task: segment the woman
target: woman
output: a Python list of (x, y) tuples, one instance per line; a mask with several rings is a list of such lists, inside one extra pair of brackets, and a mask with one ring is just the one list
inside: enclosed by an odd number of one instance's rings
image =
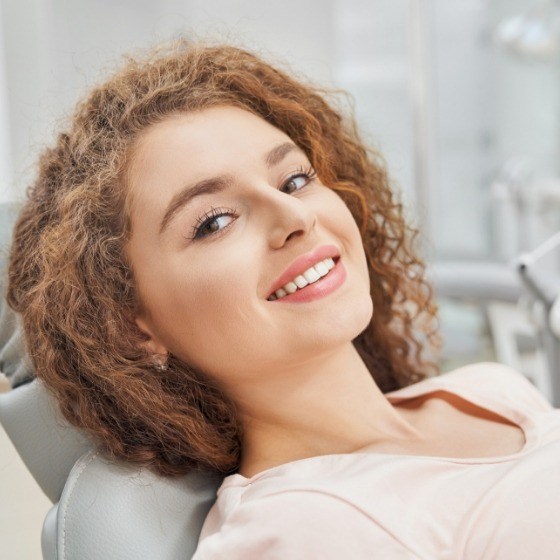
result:
[[(182, 42), (142, 60), (132, 60), (80, 104), (68, 129), (42, 157), (38, 176), (16, 225), (10, 263), (9, 305), (22, 314), (27, 344), (38, 374), (56, 396), (67, 420), (88, 432), (108, 455), (145, 466), (163, 475), (179, 475), (197, 467), (227, 474), (204, 525), (195, 558), (480, 558), (490, 549), (496, 558), (515, 558), (526, 541), (541, 560), (560, 548), (553, 513), (560, 513), (559, 475), (560, 419), (557, 412), (523, 376), (497, 364), (477, 364), (439, 377), (433, 360), (440, 341), (433, 325), (436, 311), (421, 261), (413, 253), (414, 230), (405, 225), (401, 205), (395, 201), (380, 157), (363, 145), (352, 121), (326, 101), (328, 94), (238, 48)], [(517, 527), (538, 519), (540, 528), (524, 534)]]

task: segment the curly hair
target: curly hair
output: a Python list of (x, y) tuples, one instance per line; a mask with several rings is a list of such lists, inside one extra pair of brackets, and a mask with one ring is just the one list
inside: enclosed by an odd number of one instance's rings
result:
[(321, 88), (239, 47), (182, 40), (127, 60), (121, 69), (79, 103), (66, 131), (58, 134), (55, 145), (45, 150), (40, 158), (37, 178), (27, 190), (25, 203), (15, 225), (9, 263), (8, 303), (22, 318), (26, 346), (37, 376), (54, 395), (66, 420), (88, 433), (100, 450), (111, 458), (124, 460), (166, 476), (182, 475), (195, 468), (229, 474), (239, 469), (243, 428), (235, 404), (208, 375), (171, 355), (168, 369), (155, 375), (152, 361), (140, 344), (146, 339), (132, 318), (140, 307), (133, 271), (124, 251), (132, 230), (127, 198), (127, 171), (136, 143), (146, 128), (176, 113), (229, 104), (251, 111), (288, 135), (306, 153), (323, 184), (335, 191), (345, 202), (359, 227), (370, 273), (374, 318), (353, 343), (383, 393), (394, 390), (439, 373), (435, 356), (441, 345), (433, 290), (425, 278), (425, 266), (412, 247), (418, 231), (405, 223), (403, 207), (393, 194), (382, 157), (361, 141), (354, 118), (336, 107), (337, 90)]

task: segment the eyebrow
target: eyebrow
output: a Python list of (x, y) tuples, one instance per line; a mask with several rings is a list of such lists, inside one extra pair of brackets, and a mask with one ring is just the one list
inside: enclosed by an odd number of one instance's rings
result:
[[(195, 198), (202, 195), (219, 193), (231, 187), (233, 183), (233, 179), (231, 175), (221, 175), (215, 177), (204, 179), (186, 187), (173, 196), (165, 211), (164, 215), (160, 223), (159, 235), (162, 235), (179, 211), (187, 205)], [(292, 151), (298, 151), (306, 155), (297, 145), (291, 142), (285, 142), (274, 147), (265, 155), (264, 162), (268, 169), (278, 164)]]

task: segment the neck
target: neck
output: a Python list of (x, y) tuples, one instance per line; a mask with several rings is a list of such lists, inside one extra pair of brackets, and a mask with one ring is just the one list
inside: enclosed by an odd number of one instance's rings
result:
[(285, 369), (237, 390), (235, 398), (240, 407), (244, 429), (243, 450), (240, 471), (244, 476), (249, 476), (263, 469), (287, 462), (319, 455), (355, 452), (365, 447), (390, 441), (403, 441), (419, 438), (419, 432), (387, 399), (380, 390), (352, 343), (348, 343), (330, 354), (292, 369)]

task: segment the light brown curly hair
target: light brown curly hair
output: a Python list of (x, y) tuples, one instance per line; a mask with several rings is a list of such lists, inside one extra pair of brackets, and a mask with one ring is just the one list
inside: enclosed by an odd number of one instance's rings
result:
[(26, 345), (37, 375), (56, 398), (66, 420), (87, 432), (106, 455), (149, 468), (162, 475), (181, 475), (192, 469), (208, 469), (228, 475), (239, 468), (243, 428), (235, 405), (206, 374), (170, 355), (168, 370), (155, 374), (151, 358), (141, 344), (146, 338), (132, 318), (142, 306), (137, 296), (133, 271), (124, 250), (131, 233), (126, 174), (136, 143), (146, 128), (172, 114), (227, 104), (247, 109), (286, 133), (307, 155), (323, 184), (336, 192), (348, 206), (360, 230), (368, 263), (375, 314), (369, 326), (352, 341), (382, 392), (394, 390), (439, 373), (434, 356), (441, 345), (431, 287), (425, 279), (425, 266), (412, 247), (418, 231), (405, 224), (402, 204), (394, 199), (382, 157), (362, 143), (353, 117), (336, 108), (336, 91), (317, 87), (241, 48), (180, 40), (136, 58), (128, 58), (124, 67), (80, 102), (66, 131), (59, 134), (55, 144), (41, 155), (37, 180), (27, 189), (27, 199), (15, 225), (10, 257), (7, 302), (22, 316)]

